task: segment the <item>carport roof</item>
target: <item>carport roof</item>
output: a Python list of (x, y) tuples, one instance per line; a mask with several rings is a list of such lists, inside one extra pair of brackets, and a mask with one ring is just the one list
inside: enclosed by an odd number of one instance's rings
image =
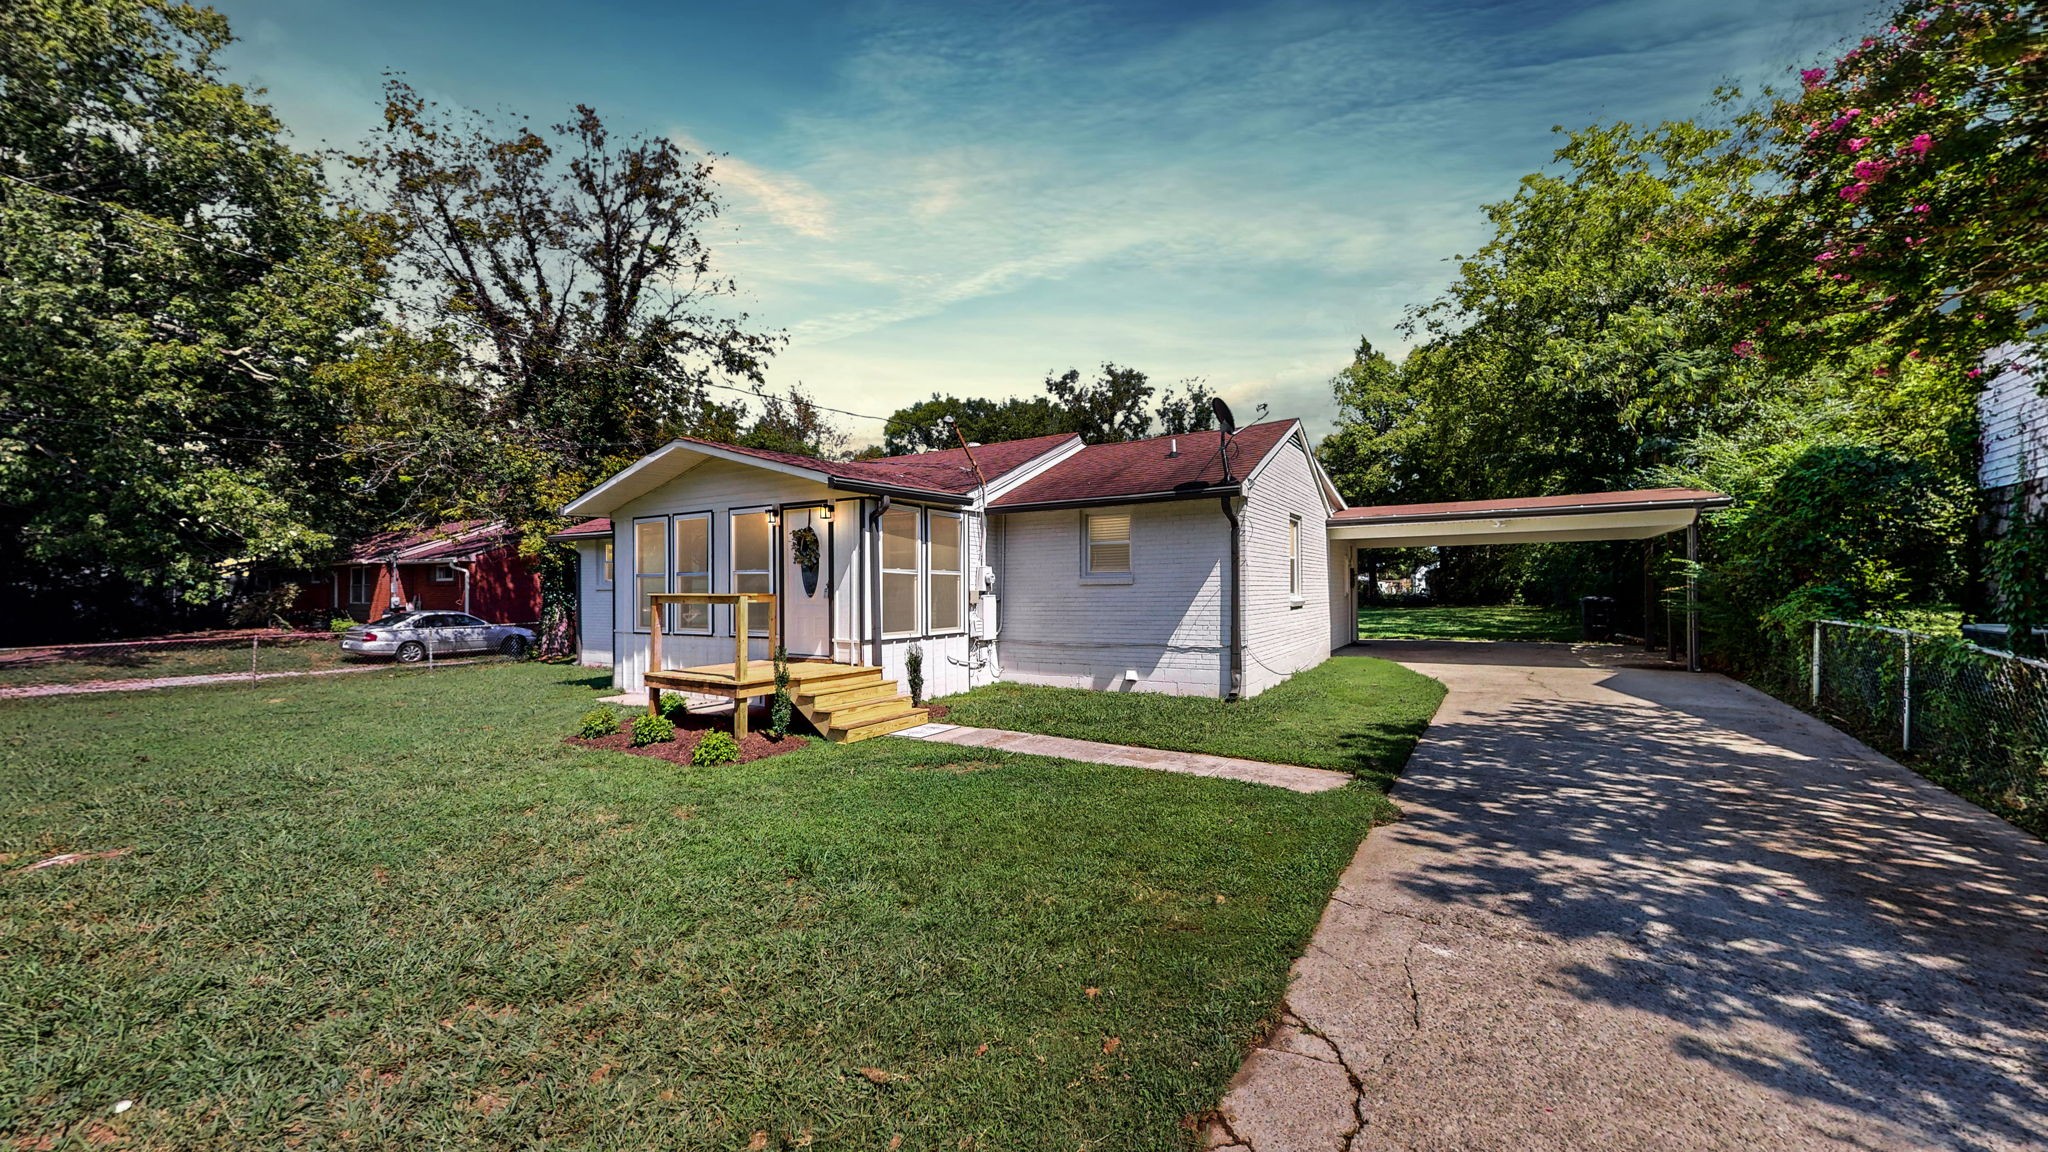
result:
[(1521, 498), (1356, 507), (1335, 512), (1328, 520), (1329, 538), (1380, 547), (1438, 546), (1647, 538), (1682, 529), (1693, 523), (1700, 511), (1730, 505), (1732, 498), (1717, 492), (1679, 487)]

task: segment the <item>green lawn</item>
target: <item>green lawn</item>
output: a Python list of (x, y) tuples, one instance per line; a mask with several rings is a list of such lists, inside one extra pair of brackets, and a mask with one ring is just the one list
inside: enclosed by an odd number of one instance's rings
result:
[(1359, 614), (1359, 634), (1362, 639), (1479, 640), (1573, 642), (1580, 638), (1579, 620), (1573, 611), (1535, 606), (1503, 605), (1495, 606), (1361, 607)]
[[(0, 686), (9, 686), (227, 673), (248, 673), (251, 661), (250, 644), (245, 638), (240, 643), (55, 649), (51, 655), (0, 655)], [(286, 642), (266, 642), (255, 652), (258, 672), (304, 671), (336, 667), (345, 662), (336, 638)]]
[[(1166, 1149), (1190, 1145), (1182, 1118), (1212, 1105), (1272, 1009), (1337, 877), (1370, 825), (1391, 811), (1367, 784), (1311, 797), (1254, 785), (888, 739), (804, 750), (742, 767), (699, 769), (567, 746), (560, 739), (594, 695), (588, 672), (536, 664), (494, 665), (106, 697), (0, 702), (0, 1100), (0, 1134), (30, 1146), (249, 1147), (864, 1148)], [(1382, 764), (1408, 739), (1432, 695), (1381, 670), (1411, 710), (1354, 736)], [(55, 852), (114, 850), (127, 854), (27, 872)]]
[(1230, 703), (1210, 698), (1052, 688), (1000, 683), (936, 701), (949, 707), (948, 723), (1022, 731), (1351, 771), (1383, 788), (1398, 771), (1445, 693), (1440, 683), (1384, 660), (1338, 656), (1251, 699)]

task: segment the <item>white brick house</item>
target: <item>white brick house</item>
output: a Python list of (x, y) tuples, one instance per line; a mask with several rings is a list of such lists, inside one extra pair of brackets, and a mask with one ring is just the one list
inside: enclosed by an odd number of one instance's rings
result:
[[(774, 592), (779, 633), (792, 657), (874, 666), (902, 684), (907, 653), (920, 649), (929, 696), (996, 681), (1215, 696), (1254, 695), (1323, 660), (1351, 637), (1349, 574), (1328, 548), (1324, 526), (1345, 504), (1321, 469), (1298, 420), (1253, 424), (1226, 438), (1215, 431), (1087, 447), (1071, 434), (869, 461), (826, 461), (685, 439), (650, 454), (567, 505), (567, 515), (591, 518), (557, 537), (580, 551), (583, 663), (611, 667), (618, 689), (640, 691), (652, 626), (661, 622), (665, 669), (732, 660), (736, 640), (732, 609), (705, 608), (657, 622), (644, 597), (653, 592)], [(766, 617), (750, 622), (750, 658), (768, 658)]]

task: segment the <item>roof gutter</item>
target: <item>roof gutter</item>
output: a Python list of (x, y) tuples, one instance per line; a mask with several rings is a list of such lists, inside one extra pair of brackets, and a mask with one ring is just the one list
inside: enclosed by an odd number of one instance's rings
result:
[(902, 486), (828, 476), (824, 479), (828, 488), (868, 495), (896, 497), (924, 502), (936, 502), (965, 507), (972, 503), (972, 495), (945, 493)]
[(1132, 495), (1101, 496), (1011, 504), (999, 503), (989, 509), (995, 513), (1024, 512), (1203, 499), (1214, 497), (1229, 497), (1241, 494), (1241, 486), (1236, 483), (1225, 485), (1212, 485), (1197, 489), (1173, 490)]
[(1730, 506), (1734, 499), (1725, 495), (1709, 498), (1595, 503), (1513, 509), (1467, 510), (1383, 516), (1355, 516), (1331, 517), (1326, 521), (1329, 526), (1344, 526), (1478, 520), (1494, 520), (1594, 514), (1598, 513), (1712, 509)]

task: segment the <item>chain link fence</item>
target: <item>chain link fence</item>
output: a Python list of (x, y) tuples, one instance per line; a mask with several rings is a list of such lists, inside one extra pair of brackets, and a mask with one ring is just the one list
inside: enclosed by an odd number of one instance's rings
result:
[(1963, 640), (1856, 622), (1822, 619), (1782, 647), (1770, 687), (1873, 746), (1898, 757), (1924, 775), (2038, 835), (2048, 836), (2048, 662), (1983, 648)]
[[(140, 687), (152, 681), (201, 683), (238, 680), (257, 682), (279, 675), (327, 674), (395, 665), (393, 660), (352, 656), (341, 651), (338, 632), (248, 629), (122, 641), (0, 649), (0, 696), (46, 694), (93, 689), (97, 686)], [(443, 650), (429, 638), (421, 667), (510, 658), (502, 654)]]

